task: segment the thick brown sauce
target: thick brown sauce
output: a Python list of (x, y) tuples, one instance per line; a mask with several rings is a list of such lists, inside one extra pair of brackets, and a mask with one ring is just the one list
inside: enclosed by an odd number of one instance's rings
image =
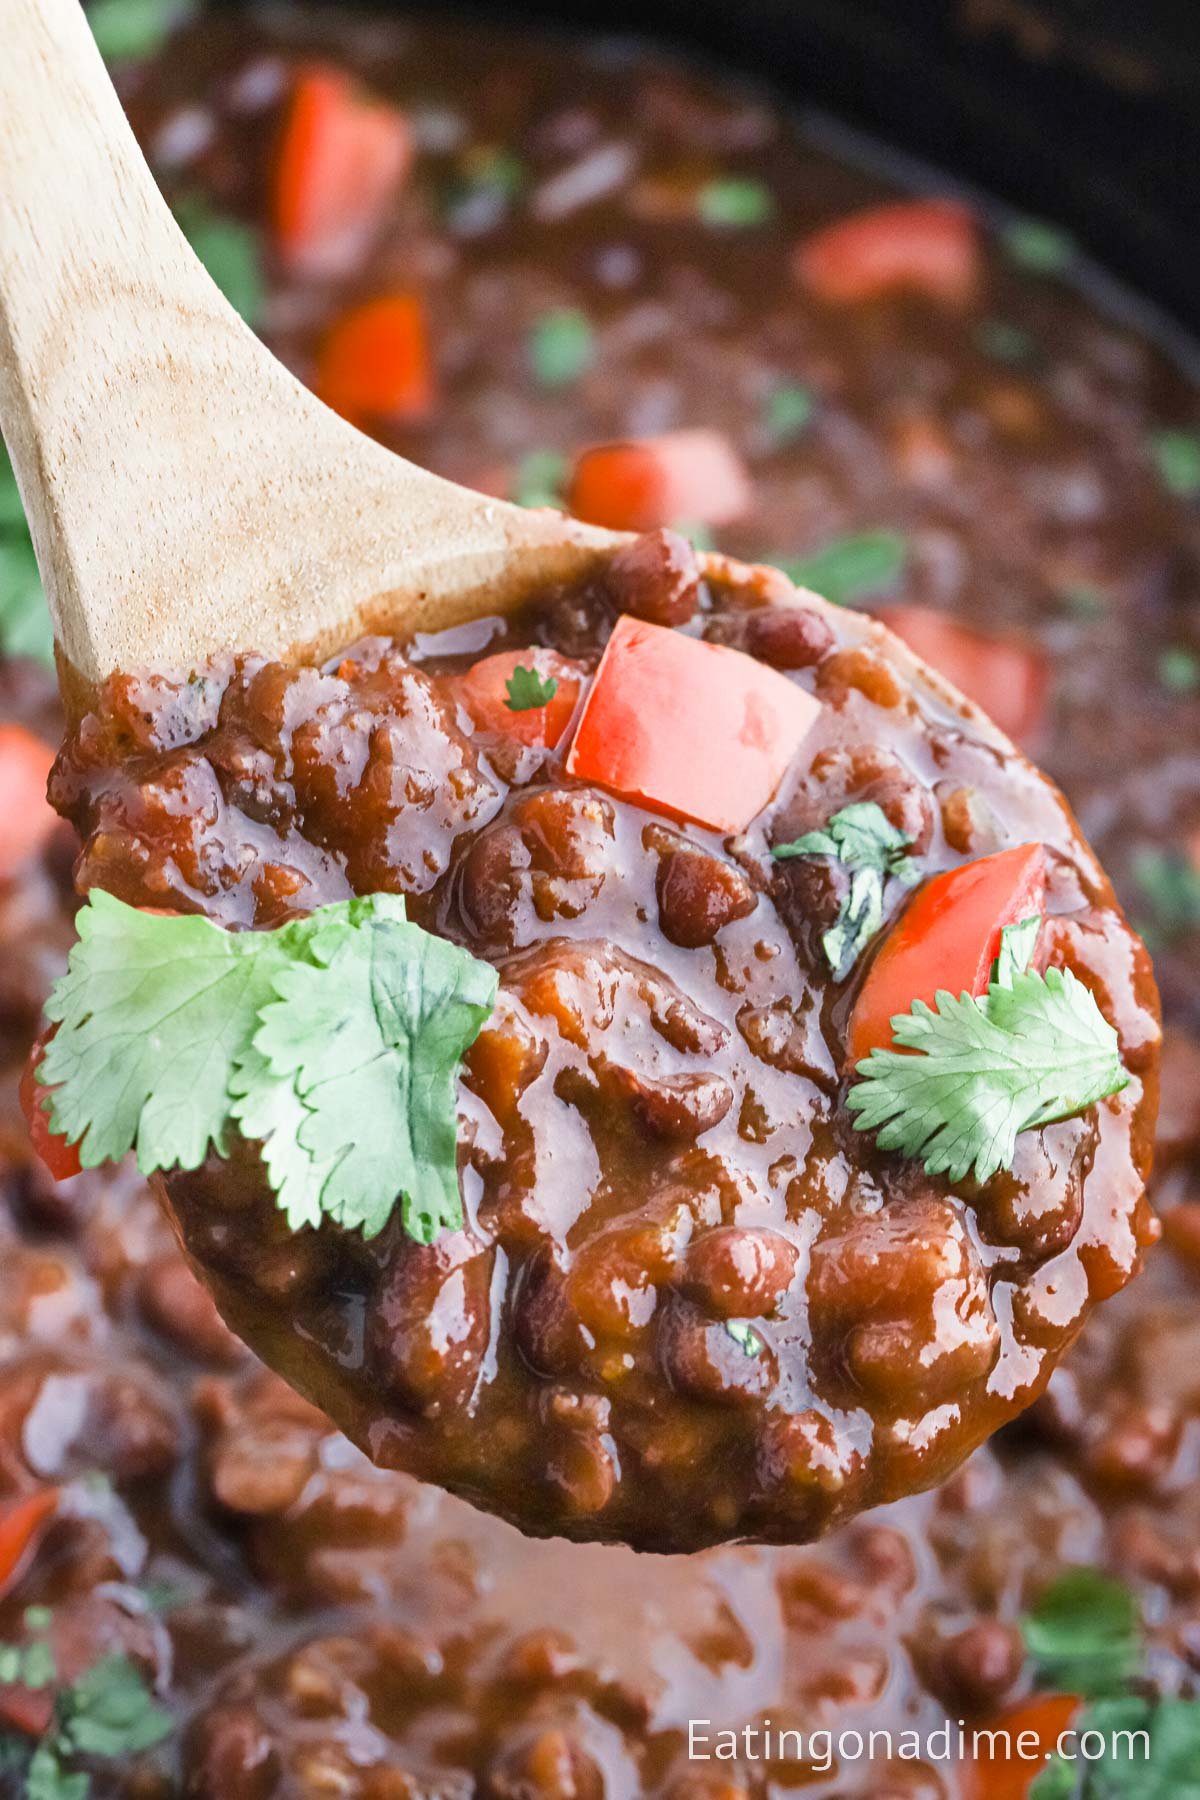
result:
[[(1096, 1561), (1134, 1584), (1150, 1621), (1158, 1686), (1193, 1693), (1200, 1660), (1200, 1532), (1193, 1475), (1200, 1406), (1192, 1374), (1198, 1250), (1200, 938), (1160, 925), (1155, 955), (1168, 1021), (1167, 1172), (1158, 1190), (1168, 1234), (1143, 1277), (1096, 1318), (1035, 1412), (934, 1495), (889, 1509), (812, 1550), (722, 1550), (686, 1562), (528, 1540), (461, 1505), (371, 1466), (236, 1349), (187, 1275), (157, 1210), (135, 1182), (87, 1178), (56, 1192), (30, 1162), (15, 1106), (4, 1111), (3, 1459), (6, 1492), (107, 1470), (116, 1500), (74, 1489), (71, 1505), (100, 1517), (58, 1522), (0, 1613), (0, 1635), (18, 1638), (25, 1605), (54, 1601), (67, 1669), (124, 1640), (157, 1675), (182, 1728), (165, 1750), (94, 1777), (94, 1792), (247, 1800), (324, 1793), (447, 1800), (516, 1793), (771, 1800), (795, 1787), (796, 1769), (686, 1763), (688, 1717), (897, 1727), (988, 1715), (1027, 1684), (1011, 1622), (1064, 1564)], [(770, 112), (648, 63), (590, 64), (472, 34), (473, 83), (464, 89), (460, 38), (348, 25), (341, 15), (322, 43), (426, 115), (427, 136), (462, 135), (417, 168), (451, 177), (478, 144), (513, 145), (548, 175), (611, 136), (653, 144), (650, 168), (763, 170), (784, 198), (778, 223), (751, 244), (660, 213), (635, 180), (548, 233), (522, 208), (470, 240), (448, 232), (422, 178), (375, 262), (332, 291), (272, 281), (264, 329), (306, 374), (328, 305), (397, 276), (429, 287), (445, 400), (430, 425), (392, 440), (446, 472), (510, 487), (523, 452), (700, 419), (728, 428), (754, 469), (754, 509), (721, 543), (744, 554), (801, 553), (848, 527), (902, 526), (911, 557), (894, 597), (1029, 633), (1051, 665), (1051, 699), (1034, 751), (1065, 788), (1134, 917), (1155, 923), (1133, 865), (1143, 847), (1184, 848), (1200, 828), (1197, 698), (1159, 679), (1164, 651), (1195, 646), (1200, 514), (1164, 491), (1145, 447), (1151, 431), (1196, 420), (1196, 398), (1153, 348), (1089, 310), (1060, 280), (1028, 278), (989, 252), (985, 316), (1023, 328), (1038, 354), (1013, 366), (978, 349), (979, 314), (956, 322), (901, 304), (831, 318), (799, 308), (783, 280), (790, 245), (806, 229), (879, 196), (879, 184), (780, 134)], [(240, 24), (201, 30), (124, 88), (163, 181), (259, 217), (262, 167), (289, 61), (322, 41), (287, 20), (261, 41)], [(14, 1082), (46, 980), (70, 941), (65, 881), (49, 860), (0, 892), (0, 1022)], [(523, 328), (552, 300), (579, 298), (611, 319), (598, 369), (569, 394), (542, 392), (527, 377)], [(960, 1793), (952, 1770), (857, 1764), (801, 1788), (807, 1794), (938, 1800)], [(781, 371), (820, 390), (812, 429), (786, 450), (765, 446), (759, 404)], [(9, 667), (3, 708), (54, 736), (46, 684)], [(912, 415), (949, 445), (951, 478), (933, 481), (912, 458)], [(179, 1589), (166, 1618), (131, 1618), (149, 1581)]]

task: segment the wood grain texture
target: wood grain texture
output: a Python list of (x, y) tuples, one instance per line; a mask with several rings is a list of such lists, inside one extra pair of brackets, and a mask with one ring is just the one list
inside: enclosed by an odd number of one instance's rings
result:
[(0, 0), (0, 419), (30, 520), (61, 655), (86, 686), (116, 668), (185, 667), (217, 650), (252, 647), (283, 656), (325, 653), (363, 629), (432, 628), (518, 603), (538, 584), (579, 573), (616, 540), (611, 534), (488, 499), (420, 470), (372, 442), (317, 401), (265, 350), (216, 289), (173, 221), (133, 138), (76, 0)]

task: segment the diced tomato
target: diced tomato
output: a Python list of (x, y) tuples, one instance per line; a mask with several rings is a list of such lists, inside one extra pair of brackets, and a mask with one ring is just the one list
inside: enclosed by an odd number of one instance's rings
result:
[(364, 415), (401, 421), (425, 418), (432, 408), (434, 391), (426, 316), (422, 301), (413, 294), (397, 293), (379, 297), (349, 311), (336, 322), (322, 344), (317, 363), (316, 392), (331, 407), (355, 423)]
[(848, 1031), (849, 1059), (854, 1066), (874, 1048), (892, 1046), (891, 1018), (908, 1011), (918, 998), (932, 1006), (939, 990), (977, 995), (986, 991), (1004, 928), (1045, 910), (1045, 859), (1043, 845), (1031, 842), (934, 876), (918, 889), (886, 937), (869, 970), (854, 1007)]
[(39, 1738), (48, 1731), (54, 1715), (57, 1696), (54, 1686), (36, 1689), (19, 1684), (0, 1687), (0, 1723), (31, 1738)]
[(770, 800), (795, 753), (817, 718), (821, 704), (786, 676), (738, 650), (704, 642), (626, 615), (618, 619), (593, 683), (566, 763), (569, 772), (654, 810), (728, 832), (741, 831)]
[(897, 606), (880, 613), (881, 619), (915, 652), (987, 712), (1004, 733), (1023, 745), (1035, 740), (1044, 719), (1049, 689), (1049, 668), (1038, 649), (1014, 636), (1003, 638), (982, 634), (933, 610), (919, 606)]
[(572, 472), (567, 497), (568, 507), (580, 519), (612, 529), (647, 532), (684, 522), (714, 526), (728, 524), (746, 513), (752, 498), (749, 476), (738, 454), (723, 434), (710, 429), (689, 429), (636, 440), (594, 446), (580, 454)]
[(351, 260), (377, 225), (412, 162), (412, 137), (405, 116), (392, 106), (362, 95), (347, 74), (336, 67), (313, 65), (298, 72), (282, 130), (274, 172), (271, 200), (272, 227), (280, 254), (293, 270), (310, 274), (337, 273)]
[(23, 1571), (58, 1503), (58, 1488), (44, 1487), (0, 1508), (0, 1594), (6, 1593)]
[(53, 1027), (40, 1033), (31, 1049), (19, 1084), (19, 1102), (28, 1126), (33, 1149), (55, 1180), (68, 1179), (82, 1172), (78, 1148), (51, 1130), (49, 1118), (43, 1107), (47, 1092), (40, 1082), (38, 1073), (43, 1055)]
[(25, 728), (15, 724), (2, 724), (0, 728), (0, 880), (11, 878), (23, 863), (40, 850), (57, 826), (59, 820), (46, 799), (46, 783), (56, 755), (54, 751)]
[[(1007, 1732), (1007, 1739), (1000, 1739), (995, 1757), (982, 1756), (967, 1766), (962, 1777), (963, 1800), (1026, 1800), (1036, 1778), (1046, 1770), (1046, 1759), (1054, 1754), (1063, 1734), (1071, 1729), (1083, 1703), (1077, 1695), (1046, 1694), (1033, 1697), (1016, 1705), (991, 1722), (990, 1730)], [(1014, 1754), (1008, 1758), (1000, 1752), (999, 1744), (1006, 1742), (1013, 1748)], [(1018, 1743), (1025, 1752), (1024, 1758), (1017, 1754)]]
[[(479, 729), (503, 733), (525, 744), (555, 747), (567, 731), (576, 708), (586, 672), (582, 665), (541, 647), (499, 652), (474, 664), (459, 680), (458, 691), (461, 703)], [(557, 683), (554, 694), (545, 705), (514, 711), (509, 704), (508, 684), (518, 666), (533, 670), (545, 682), (552, 679)]]
[(897, 293), (917, 294), (957, 308), (969, 304), (978, 289), (981, 273), (977, 223), (968, 207), (946, 198), (895, 202), (859, 211), (822, 229), (801, 244), (795, 254), (794, 271), (801, 284), (818, 299), (837, 304), (858, 303)]

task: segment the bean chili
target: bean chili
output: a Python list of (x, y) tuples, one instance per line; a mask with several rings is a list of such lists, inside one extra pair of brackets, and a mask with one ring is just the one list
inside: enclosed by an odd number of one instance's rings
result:
[[(1009, 233), (960, 232), (977, 263), (962, 311), (900, 291), (852, 301), (797, 300), (791, 261), (819, 228), (897, 199), (896, 189), (794, 131), (769, 104), (659, 60), (473, 34), (470, 89), (454, 29), (369, 22), (352, 36), (343, 10), (322, 26), (280, 12), (267, 24), (204, 17), (155, 59), (118, 68), (123, 95), (172, 202), (206, 200), (189, 221), (259, 326), (309, 380), (336, 320), (384, 295), (417, 291), (428, 316), (427, 413), (368, 420), (386, 440), (451, 475), (537, 502), (561, 494), (589, 445), (719, 430), (748, 486), (736, 519), (706, 525), (726, 551), (817, 569), (821, 591), (893, 611), (906, 636), (979, 697), (1063, 785), (1135, 922), (1151, 936), (1167, 1021), (1157, 1200), (1167, 1236), (1141, 1277), (1093, 1319), (1035, 1407), (934, 1492), (899, 1503), (806, 1549), (719, 1549), (685, 1561), (527, 1538), (404, 1475), (375, 1468), (228, 1334), (141, 1182), (125, 1168), (55, 1184), (31, 1154), (15, 1091), (42, 1001), (72, 938), (68, 831), (49, 839), (0, 886), (0, 1031), (8, 1074), (0, 1115), (3, 1256), (0, 1501), (6, 1515), (50, 1489), (57, 1499), (0, 1605), (0, 1641), (52, 1640), (60, 1671), (50, 1691), (1, 1684), (3, 1794), (21, 1795), (47, 1705), (119, 1649), (176, 1730), (149, 1748), (61, 1760), (101, 1800), (120, 1794), (247, 1800), (326, 1792), (365, 1796), (642, 1795), (659, 1800), (764, 1800), (801, 1780), (815, 1800), (992, 1800), (994, 1788), (933, 1755), (851, 1760), (831, 1772), (764, 1755), (689, 1761), (688, 1720), (888, 1731), (1079, 1716), (1073, 1695), (1048, 1687), (1021, 1628), (1067, 1569), (1097, 1564), (1128, 1585), (1145, 1641), (1131, 1683), (1141, 1693), (1195, 1696), (1198, 1521), (1188, 1472), (1198, 1413), (1189, 1351), (1195, 1310), (1200, 986), (1190, 875), (1198, 830), (1194, 602), (1200, 542), (1194, 389), (1146, 338), (1076, 293), (1069, 245), (1040, 234), (1041, 274), (1027, 273)], [(287, 273), (267, 229), (274, 156), (302, 68), (353, 71), (352, 91), (389, 102), (409, 125), (415, 153), (378, 234), (336, 275)], [(0, 664), (0, 714), (52, 745), (59, 736), (50, 680), (24, 660)], [(970, 789), (936, 782), (947, 861), (986, 854), (990, 821)], [(0, 634), (27, 650), (37, 618), (15, 630), (7, 595), (28, 592), (28, 551), (0, 489)], [(668, 881), (684, 952), (712, 928), (687, 861)], [(550, 335), (563, 384), (544, 386), (532, 353), (547, 317), (583, 313)], [(755, 634), (778, 631), (772, 609), (756, 610)]]

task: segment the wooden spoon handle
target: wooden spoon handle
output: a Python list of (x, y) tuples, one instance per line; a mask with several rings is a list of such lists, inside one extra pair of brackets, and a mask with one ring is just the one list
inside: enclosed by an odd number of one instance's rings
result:
[(171, 570), (163, 510), (192, 474), (179, 452), (183, 411), (223, 403), (229, 381), (246, 358), (239, 325), (179, 234), (134, 140), (77, 0), (5, 0), (0, 80), (0, 417), (30, 522), (59, 643), (76, 668), (90, 670), (143, 577)]
[(30, 520), (61, 654), (85, 685), (117, 668), (182, 667), (220, 649), (256, 647), (279, 655), (329, 649), (361, 627), (435, 626), (516, 600), (537, 581), (566, 576), (596, 556), (607, 535), (479, 497), (396, 458), (324, 408), (262, 347), (221, 296), (179, 232), (138, 148), (76, 0), (4, 0), (0, 64), (0, 418)]

